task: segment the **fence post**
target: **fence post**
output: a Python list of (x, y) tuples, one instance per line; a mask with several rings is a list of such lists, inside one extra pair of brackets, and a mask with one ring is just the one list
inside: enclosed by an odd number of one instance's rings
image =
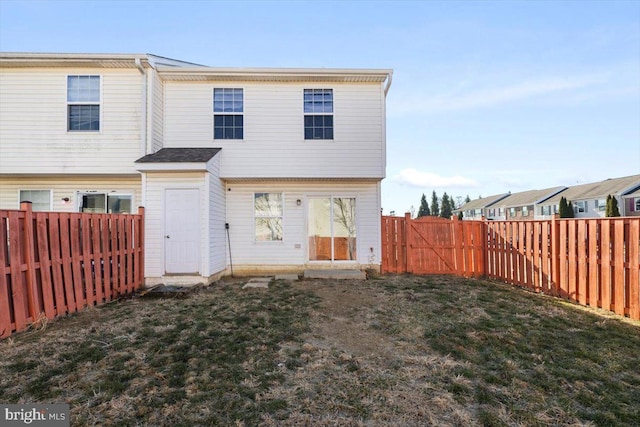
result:
[(38, 298), (37, 283), (35, 275), (34, 235), (33, 225), (32, 202), (25, 201), (20, 203), (20, 209), (25, 212), (23, 241), (22, 243), (24, 259), (26, 264), (26, 286), (29, 315), (32, 319), (32, 323), (36, 321), (40, 312), (40, 304)]
[(406, 272), (411, 273), (413, 272), (413, 251), (411, 246), (413, 241), (411, 219), (411, 213), (407, 212), (405, 214), (405, 237), (406, 259), (406, 269), (405, 267)]
[(559, 277), (559, 229), (558, 231), (559, 224), (557, 220), (558, 214), (553, 214), (551, 222), (551, 252), (550, 256), (551, 260), (551, 292), (553, 296), (558, 296)]
[(464, 233), (459, 219), (456, 215), (452, 215), (452, 238), (454, 250), (454, 260), (456, 272), (454, 273), (458, 276), (464, 276), (464, 263), (462, 257), (462, 240), (460, 240), (464, 238)]
[(139, 274), (140, 274), (138, 279), (139, 287), (145, 287), (145, 208), (141, 206), (138, 209), (138, 214), (140, 215), (139, 224), (139, 239), (140, 249), (138, 262), (139, 268)]

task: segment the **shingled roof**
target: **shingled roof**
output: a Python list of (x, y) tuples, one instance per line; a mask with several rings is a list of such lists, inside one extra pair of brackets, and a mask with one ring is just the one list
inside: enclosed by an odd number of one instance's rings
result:
[(545, 204), (553, 204), (558, 203), (561, 197), (566, 197), (566, 199), (572, 201), (605, 198), (609, 195), (623, 195), (625, 192), (633, 190), (636, 186), (640, 186), (640, 175), (634, 175), (625, 177), (610, 179), (593, 183), (584, 184), (570, 187), (564, 191), (544, 201)]
[(155, 153), (149, 154), (135, 161), (137, 163), (206, 163), (218, 153), (222, 148), (164, 148)]

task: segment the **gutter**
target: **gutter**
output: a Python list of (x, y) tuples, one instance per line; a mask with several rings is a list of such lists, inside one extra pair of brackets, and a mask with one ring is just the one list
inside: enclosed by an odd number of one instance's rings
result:
[(393, 72), (391, 69), (388, 74), (388, 77), (387, 82), (385, 86), (384, 92), (385, 96), (386, 97), (389, 90), (391, 86), (393, 74)]

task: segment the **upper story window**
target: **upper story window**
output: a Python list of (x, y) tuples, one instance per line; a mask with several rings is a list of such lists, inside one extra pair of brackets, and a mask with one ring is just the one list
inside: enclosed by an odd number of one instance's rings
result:
[(243, 89), (239, 88), (214, 88), (214, 139), (243, 139)]
[(51, 190), (20, 190), (19, 198), (21, 203), (25, 201), (28, 201), (32, 203), (32, 211), (52, 211), (52, 194)]
[(596, 210), (602, 212), (606, 210), (606, 200), (604, 199), (600, 199), (595, 201), (595, 206)]
[(587, 211), (587, 202), (585, 201), (576, 201), (574, 207), (574, 212), (579, 213), (583, 213)]
[(322, 139), (332, 140), (334, 136), (333, 133), (333, 89), (304, 89), (304, 128), (305, 140)]
[(75, 76), (69, 76), (67, 81), (68, 127), (69, 131), (100, 131), (100, 76), (77, 75)]
[(635, 211), (640, 211), (640, 198), (635, 198)]
[(524, 217), (529, 216), (529, 210), (528, 206), (523, 206), (522, 209), (522, 216)]
[(509, 216), (511, 217), (515, 217), (516, 215), (516, 208), (512, 208), (514, 207), (510, 208), (509, 209)]

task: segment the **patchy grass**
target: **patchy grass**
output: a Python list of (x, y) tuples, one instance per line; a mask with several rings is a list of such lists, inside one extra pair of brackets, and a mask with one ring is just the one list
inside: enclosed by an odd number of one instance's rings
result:
[(239, 280), (226, 280), (182, 299), (129, 299), (52, 322), (43, 330), (28, 332), (0, 342), (0, 402), (68, 402), (72, 407), (72, 425), (235, 425), (394, 426), (401, 425), (502, 426), (640, 426), (640, 324), (495, 283), (447, 277), (387, 276), (365, 282), (334, 281), (274, 282), (269, 290), (241, 290)]

